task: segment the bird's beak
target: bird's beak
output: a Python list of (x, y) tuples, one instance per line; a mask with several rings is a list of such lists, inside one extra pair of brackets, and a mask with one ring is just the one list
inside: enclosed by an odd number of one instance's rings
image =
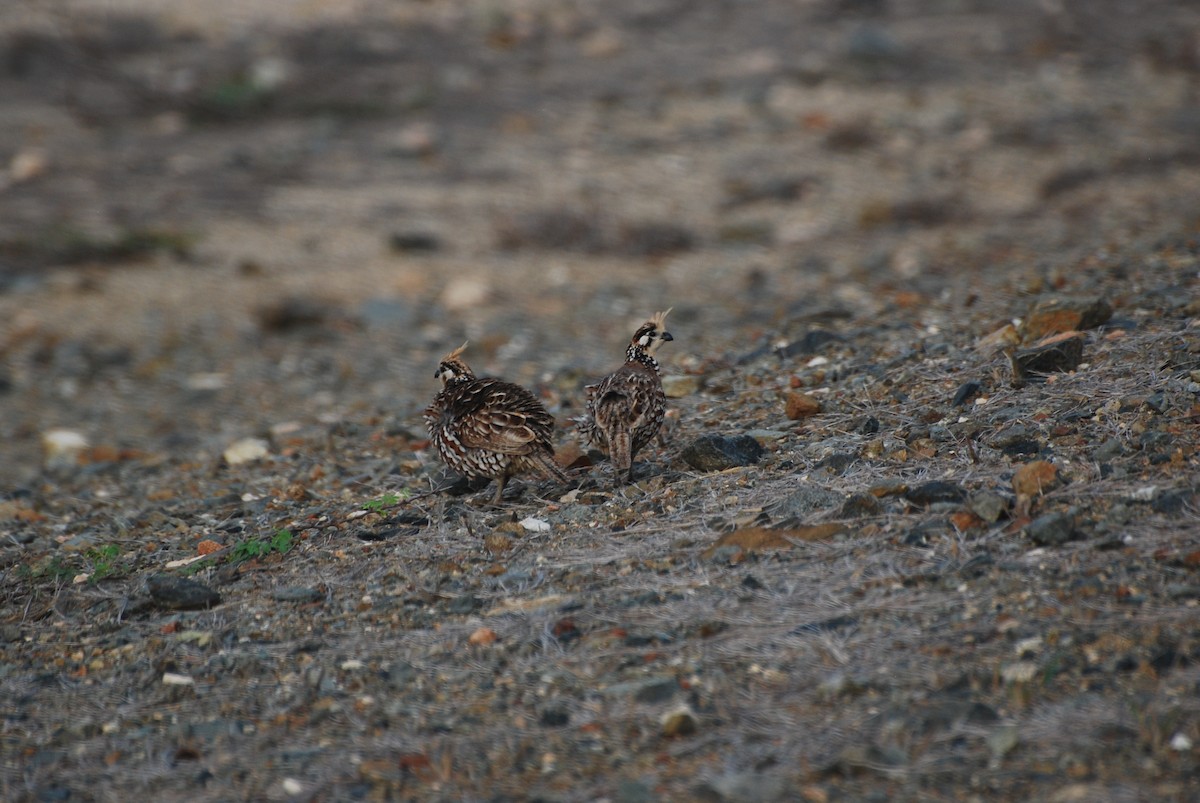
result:
[(663, 341), (673, 341), (673, 336), (668, 332), (664, 331), (660, 336)]

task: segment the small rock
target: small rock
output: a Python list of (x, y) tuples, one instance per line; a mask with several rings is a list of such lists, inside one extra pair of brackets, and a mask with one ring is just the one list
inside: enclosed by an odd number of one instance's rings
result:
[(985, 522), (994, 523), (1009, 511), (1010, 500), (1000, 494), (989, 491), (979, 491), (969, 495), (967, 501), (967, 508)]
[(1098, 462), (1107, 462), (1123, 455), (1126, 450), (1120, 438), (1114, 437), (1106, 440), (1093, 451), (1093, 458)]
[(1186, 734), (1182, 732), (1178, 732), (1173, 737), (1170, 742), (1171, 749), (1177, 752), (1188, 752), (1192, 750), (1193, 746), (1193, 740)]
[(671, 738), (690, 735), (697, 731), (697, 722), (695, 714), (685, 705), (667, 712), (660, 718), (661, 732), (664, 737)]
[(426, 122), (414, 122), (403, 127), (393, 134), (387, 147), (387, 151), (392, 155), (404, 158), (411, 158), (427, 156), (435, 152), (438, 146), (439, 138), (439, 133), (436, 127)]
[(655, 803), (660, 799), (649, 784), (625, 778), (618, 783), (614, 797), (615, 803)]
[(481, 627), (474, 631), (468, 638), (468, 643), (474, 646), (484, 646), (493, 644), (499, 639), (494, 630), (486, 627)]
[(47, 152), (41, 148), (25, 148), (16, 152), (10, 161), (8, 169), (9, 177), (13, 183), (22, 183), (40, 176), (45, 173), (49, 165), (49, 158)]
[(527, 517), (519, 522), (520, 526), (527, 531), (536, 533), (547, 532), (551, 531), (551, 526), (548, 521), (531, 517)]
[(52, 429), (43, 433), (41, 438), (44, 457), (45, 468), (52, 470), (66, 468), (76, 465), (80, 455), (89, 445), (87, 438), (81, 433), (73, 430), (63, 429)]
[(1104, 299), (1078, 299), (1057, 298), (1037, 304), (1022, 323), (1022, 333), (1026, 342), (1035, 341), (1047, 336), (1067, 332), (1090, 329), (1104, 324), (1111, 318), (1113, 311), (1111, 305)]
[(329, 304), (321, 300), (308, 298), (289, 297), (261, 306), (257, 311), (258, 322), (261, 329), (268, 332), (285, 332), (319, 326), (327, 322), (332, 316)]
[(0, 643), (14, 643), (22, 640), (23, 635), (19, 626), (14, 624), (0, 626)]
[(882, 505), (876, 497), (867, 493), (856, 493), (847, 498), (839, 512), (840, 518), (855, 518), (876, 515), (882, 511)]
[(956, 392), (952, 400), (952, 406), (963, 406), (978, 395), (982, 389), (982, 385), (977, 381), (972, 380), (962, 384)]
[(1020, 387), (1031, 378), (1031, 374), (1043, 374), (1073, 371), (1081, 364), (1083, 357), (1084, 336), (1080, 334), (1072, 334), (1068, 333), (1052, 339), (1048, 342), (1037, 346), (1012, 353), (1013, 386)]
[(162, 677), (162, 684), (170, 686), (189, 686), (194, 685), (195, 681), (191, 676), (169, 672), (165, 672)]
[(190, 609), (209, 608), (220, 603), (221, 597), (217, 592), (196, 581), (167, 574), (156, 574), (147, 579), (147, 588), (151, 597), (157, 604), (170, 609)]
[(818, 414), (822, 409), (820, 401), (811, 395), (796, 391), (789, 393), (786, 399), (786, 414), (789, 419), (796, 420)]
[(1057, 467), (1052, 463), (1042, 460), (1038, 460), (1022, 465), (1015, 473), (1012, 481), (1013, 489), (1017, 496), (1019, 502), (1031, 500), (1059, 486), (1061, 482)]
[(667, 398), (681, 398), (698, 393), (702, 386), (702, 377), (695, 375), (674, 375), (662, 377), (662, 387)]
[(223, 456), (226, 463), (231, 466), (247, 463), (263, 459), (269, 456), (269, 445), (265, 440), (258, 438), (244, 438), (233, 443), (224, 451)]
[(1082, 537), (1076, 527), (1075, 517), (1068, 512), (1054, 512), (1039, 517), (1028, 524), (1023, 532), (1036, 544), (1042, 546), (1057, 546)]
[(753, 771), (729, 772), (700, 784), (693, 789), (693, 799), (703, 801), (713, 801), (717, 803), (763, 803), (790, 799), (788, 781), (784, 776)]
[(776, 349), (776, 354), (781, 358), (785, 359), (812, 354), (830, 342), (844, 342), (845, 338), (833, 332), (819, 329), (814, 329), (806, 333), (803, 337), (780, 348)]
[(619, 54), (625, 47), (621, 32), (611, 27), (602, 27), (586, 37), (581, 44), (581, 51), (586, 57), (599, 59), (609, 58)]
[(858, 618), (850, 615), (838, 615), (833, 617), (806, 623), (797, 626), (790, 632), (794, 635), (813, 635), (838, 631), (844, 629), (854, 628), (858, 626), (859, 622)]
[(645, 703), (659, 703), (668, 701), (680, 691), (679, 681), (673, 676), (656, 676), (639, 680), (614, 684), (604, 689), (603, 693), (610, 697), (632, 697), (635, 701)]
[(1019, 732), (1017, 726), (1009, 724), (997, 727), (987, 738), (987, 745), (991, 753), (993, 762), (998, 762), (1019, 745)]
[(756, 463), (763, 455), (765, 451), (758, 441), (748, 435), (742, 435), (729, 437), (716, 435), (705, 435), (696, 439), (684, 449), (681, 456), (693, 468), (699, 471), (718, 471), (740, 466), (747, 466)]
[(715, 543), (704, 551), (703, 555), (707, 560), (725, 547), (734, 547), (743, 552), (763, 552), (763, 551), (794, 548), (798, 542), (810, 542), (827, 540), (848, 531), (844, 525), (836, 523), (826, 523), (805, 527), (782, 529), (773, 529), (762, 527), (752, 527), (740, 529), (720, 536)]
[(422, 231), (407, 231), (403, 232), (395, 232), (389, 236), (389, 245), (392, 251), (402, 253), (430, 253), (439, 250), (441, 243), (437, 236), (431, 233)]
[(754, 429), (745, 433), (762, 444), (770, 443), (786, 437), (788, 433), (783, 431), (767, 429)]
[(1039, 666), (1035, 663), (1027, 661), (1019, 661), (1014, 663), (1003, 666), (1000, 671), (1001, 678), (1007, 683), (1023, 683), (1028, 682), (1036, 676)]
[(320, 589), (312, 587), (288, 587), (272, 591), (272, 598), (281, 602), (312, 603), (323, 601), (326, 595)]
[(958, 484), (942, 481), (932, 481), (909, 489), (904, 495), (905, 499), (913, 505), (924, 507), (943, 502), (956, 503), (962, 502), (966, 497), (966, 491)]
[(545, 727), (564, 727), (568, 725), (570, 721), (570, 714), (566, 709), (558, 706), (550, 706), (543, 710), (539, 718), (539, 723)]
[(491, 288), (487, 281), (481, 278), (466, 276), (460, 276), (451, 279), (443, 290), (440, 299), (442, 305), (448, 312), (458, 312), (477, 307), (486, 302), (491, 294)]

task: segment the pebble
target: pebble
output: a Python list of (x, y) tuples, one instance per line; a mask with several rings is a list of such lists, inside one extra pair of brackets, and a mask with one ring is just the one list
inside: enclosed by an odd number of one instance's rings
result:
[(22, 183), (38, 177), (45, 173), (49, 166), (50, 161), (47, 152), (41, 148), (23, 148), (15, 153), (9, 163), (8, 172), (9, 178), (15, 183)]
[(161, 606), (171, 609), (189, 609), (208, 608), (220, 603), (221, 599), (219, 594), (206, 586), (196, 581), (167, 574), (156, 574), (147, 579), (147, 588), (152, 599)]
[(1046, 344), (1014, 352), (1012, 358), (1014, 377), (1013, 384), (1018, 387), (1032, 374), (1043, 374), (1074, 371), (1082, 362), (1083, 358), (1084, 335), (1076, 335), (1053, 340)]
[(912, 504), (921, 507), (927, 507), (937, 503), (958, 503), (964, 501), (967, 495), (965, 489), (954, 483), (942, 481), (931, 481), (910, 489), (904, 494), (905, 499)]
[(1015, 473), (1012, 482), (1013, 490), (1019, 498), (1031, 499), (1057, 487), (1062, 483), (1056, 466), (1048, 461), (1038, 460), (1020, 466)]
[(80, 455), (89, 445), (87, 438), (78, 431), (66, 429), (52, 429), (44, 432), (41, 438), (45, 468), (49, 470), (68, 468), (76, 465)]
[(822, 408), (820, 401), (812, 395), (792, 390), (786, 397), (785, 411), (788, 418), (794, 420), (810, 417), (821, 412)]
[(326, 595), (319, 588), (309, 587), (286, 587), (272, 592), (272, 598), (277, 601), (286, 602), (309, 603), (318, 602), (324, 600)]
[(615, 697), (632, 697), (635, 701), (643, 703), (659, 703), (668, 701), (680, 691), (679, 681), (673, 676), (655, 676), (638, 680), (614, 684), (603, 690), (604, 696)]
[(994, 523), (1009, 511), (1010, 500), (1000, 494), (990, 491), (979, 491), (969, 495), (967, 501), (967, 508), (986, 523)]
[(694, 788), (694, 799), (724, 803), (762, 803), (792, 799), (789, 795), (787, 780), (779, 775), (761, 773), (753, 771), (728, 772), (700, 784)]
[(1120, 438), (1114, 437), (1106, 440), (1097, 447), (1093, 452), (1093, 458), (1099, 462), (1107, 462), (1123, 455), (1126, 450)]
[(1035, 305), (1022, 324), (1022, 332), (1026, 341), (1034, 341), (1050, 335), (1078, 330), (1090, 329), (1104, 324), (1111, 318), (1113, 311), (1111, 305), (1104, 299), (1073, 299), (1060, 297), (1041, 302)]
[(1074, 516), (1067, 512), (1054, 512), (1039, 517), (1028, 524), (1023, 532), (1038, 546), (1057, 546), (1082, 537), (1076, 528)]
[(424, 231), (399, 231), (391, 234), (389, 238), (389, 245), (392, 251), (400, 253), (431, 253), (440, 249), (441, 243), (437, 235)]
[(493, 629), (482, 627), (474, 631), (468, 638), (468, 643), (475, 646), (484, 646), (494, 644), (499, 638)]
[(236, 441), (226, 448), (223, 455), (226, 464), (233, 466), (252, 462), (263, 459), (269, 456), (269, 445), (265, 440), (258, 438), (245, 438)]
[(165, 672), (162, 677), (162, 684), (170, 686), (187, 686), (194, 685), (194, 680), (191, 676), (169, 672)]
[(962, 384), (956, 392), (952, 400), (952, 406), (963, 406), (973, 399), (978, 396), (982, 389), (982, 385), (977, 381), (972, 380)]
[(491, 294), (491, 287), (486, 280), (480, 278), (465, 276), (460, 276), (450, 280), (442, 292), (440, 299), (442, 305), (448, 312), (459, 312), (480, 306), (486, 302)]
[(552, 529), (548, 521), (532, 517), (527, 517), (519, 522), (520, 526), (527, 531), (537, 533), (548, 532)]
[(668, 398), (682, 398), (699, 392), (702, 386), (702, 377), (695, 375), (673, 375), (662, 377), (662, 385), (664, 393)]
[(753, 465), (764, 455), (765, 451), (758, 441), (748, 435), (731, 436), (705, 435), (698, 438), (684, 449), (681, 456), (693, 468), (699, 471), (718, 471), (735, 467)]
[(697, 731), (698, 725), (694, 712), (688, 706), (684, 705), (663, 714), (660, 720), (661, 731), (663, 736), (669, 738), (691, 735)]
[(882, 505), (876, 497), (868, 493), (855, 493), (846, 499), (839, 512), (839, 516), (843, 518), (855, 518), (876, 515), (882, 511)]

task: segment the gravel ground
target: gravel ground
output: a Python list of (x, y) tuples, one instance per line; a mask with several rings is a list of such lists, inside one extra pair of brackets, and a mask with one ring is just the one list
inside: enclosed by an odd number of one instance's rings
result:
[[(0, 702), (0, 796), (7, 800), (708, 800), (1200, 800), (1200, 456), (1200, 11), (1185, 3), (781, 2), (350, 2), (175, 4), (57, 0), (0, 8)], [(535, 389), (558, 420), (560, 453), (574, 486), (521, 477), (500, 509), (443, 471), (420, 423), (438, 357), (468, 338), (473, 366)], [(673, 340), (661, 352), (671, 408), (662, 443), (641, 454), (634, 484), (614, 488), (608, 463), (579, 449), (570, 428), (587, 384), (617, 365), (635, 325), (670, 305)]]

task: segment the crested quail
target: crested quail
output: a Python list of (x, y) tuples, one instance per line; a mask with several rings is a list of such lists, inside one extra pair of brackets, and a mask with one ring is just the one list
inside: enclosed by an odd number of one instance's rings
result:
[(665, 398), (655, 353), (662, 343), (674, 340), (663, 324), (669, 310), (658, 312), (636, 330), (628, 346), (624, 365), (595, 384), (587, 386), (586, 414), (578, 420), (578, 430), (584, 441), (608, 453), (614, 466), (616, 483), (633, 479), (633, 458), (659, 431), (665, 412)]
[(567, 485), (569, 479), (554, 459), (552, 436), (555, 423), (553, 418), (531, 392), (520, 386), (494, 378), (477, 378), (460, 356), (466, 347), (466, 342), (441, 360), (435, 375), (444, 385), (424, 414), (424, 419), (433, 443), (444, 462), (454, 471), (470, 477), (486, 477), (498, 481), (492, 504), (499, 506), (508, 477), (536, 469)]

